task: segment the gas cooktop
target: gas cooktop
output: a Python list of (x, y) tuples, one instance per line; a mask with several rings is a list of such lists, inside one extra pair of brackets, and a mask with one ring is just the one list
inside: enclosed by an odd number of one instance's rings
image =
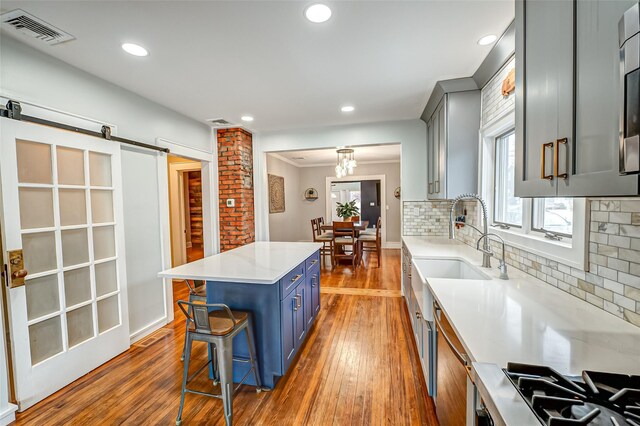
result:
[(526, 364), (509, 363), (504, 371), (531, 409), (542, 423), (549, 426), (578, 425), (640, 426), (640, 376), (588, 371), (583, 371), (581, 377), (565, 377), (549, 367)]

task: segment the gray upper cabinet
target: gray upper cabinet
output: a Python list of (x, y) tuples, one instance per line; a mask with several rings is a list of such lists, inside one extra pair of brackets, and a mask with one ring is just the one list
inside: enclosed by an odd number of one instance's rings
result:
[(427, 122), (427, 145), (428, 199), (450, 199), (466, 192), (477, 192), (478, 165), (477, 161), (479, 140), (478, 135), (480, 124), (480, 90), (471, 90), (458, 92), (445, 93)]
[(516, 150), (516, 195), (522, 197), (536, 197), (555, 196), (557, 191), (553, 160), (556, 139), (571, 137), (572, 121), (573, 62), (572, 57), (572, 6), (570, 1), (516, 1)]
[(613, 196), (638, 195), (638, 176), (620, 176), (618, 155), (619, 139), (619, 118), (621, 99), (618, 35), (618, 23), (623, 14), (635, 2), (630, 0), (549, 1), (517, 0), (516, 5), (516, 161), (516, 195), (522, 197), (587, 196)]

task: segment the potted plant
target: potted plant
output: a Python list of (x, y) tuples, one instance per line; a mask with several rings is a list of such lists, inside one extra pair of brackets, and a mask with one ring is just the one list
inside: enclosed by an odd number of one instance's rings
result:
[(356, 200), (348, 202), (342, 203), (338, 202), (336, 210), (338, 216), (342, 218), (344, 221), (348, 221), (352, 216), (356, 216), (360, 213), (359, 209), (356, 205)]

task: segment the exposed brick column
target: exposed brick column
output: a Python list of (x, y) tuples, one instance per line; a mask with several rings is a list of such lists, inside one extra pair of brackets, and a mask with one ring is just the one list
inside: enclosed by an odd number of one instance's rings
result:
[[(252, 138), (251, 133), (239, 128), (217, 130), (219, 194), (220, 234), (220, 245), (221, 251), (226, 251), (255, 241), (253, 173)], [(227, 199), (235, 199), (235, 207), (227, 207)]]

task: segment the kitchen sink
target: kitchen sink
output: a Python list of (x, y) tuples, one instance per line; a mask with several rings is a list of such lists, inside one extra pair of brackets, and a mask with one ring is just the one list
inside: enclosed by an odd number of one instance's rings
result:
[(480, 270), (463, 259), (453, 258), (429, 258), (427, 259), (414, 259), (414, 262), (426, 279), (430, 278), (445, 279), (457, 279), (480, 280), (490, 280), (491, 278)]

